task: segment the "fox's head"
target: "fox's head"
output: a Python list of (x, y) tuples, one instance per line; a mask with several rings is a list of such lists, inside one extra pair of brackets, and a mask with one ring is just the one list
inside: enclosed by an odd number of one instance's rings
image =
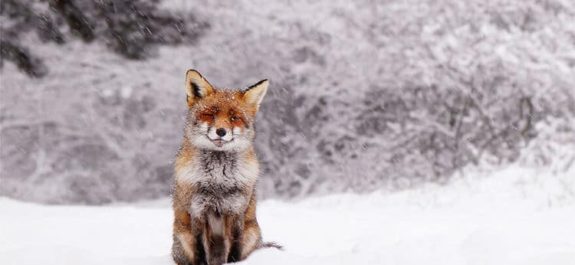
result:
[(219, 89), (212, 86), (197, 70), (188, 70), (186, 74), (186, 81), (187, 103), (189, 108), (185, 133), (191, 144), (200, 149), (206, 149), (222, 151), (241, 151), (251, 146), (255, 135), (254, 127), (255, 117), (261, 102), (267, 90), (269, 84), (268, 80), (263, 80), (244, 90)]

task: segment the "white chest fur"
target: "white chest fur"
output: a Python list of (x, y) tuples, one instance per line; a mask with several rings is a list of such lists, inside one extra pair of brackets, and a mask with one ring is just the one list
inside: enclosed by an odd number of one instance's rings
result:
[(245, 210), (249, 201), (249, 194), (246, 192), (252, 190), (256, 182), (258, 174), (258, 165), (255, 160), (243, 159), (240, 154), (212, 151), (203, 151), (198, 154), (197, 159), (193, 160), (190, 164), (176, 172), (176, 180), (194, 185), (196, 191), (192, 194), (190, 206), (190, 213), (194, 216), (203, 216), (207, 210), (224, 214), (239, 214)]

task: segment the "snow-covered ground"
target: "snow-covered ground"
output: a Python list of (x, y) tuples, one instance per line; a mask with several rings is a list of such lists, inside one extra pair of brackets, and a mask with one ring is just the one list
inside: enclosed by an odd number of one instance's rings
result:
[[(417, 189), (395, 193), (379, 192), (366, 195), (335, 195), (296, 202), (263, 201), (259, 203), (258, 214), (265, 240), (278, 242), (285, 246), (285, 251), (267, 249), (258, 251), (242, 264), (500, 264), (505, 265), (518, 264), (575, 265), (575, 169), (554, 175), (545, 170), (528, 169), (511, 165), (492, 174), (479, 174), (459, 178), (444, 186), (428, 185)], [(94, 207), (80, 206), (44, 206), (0, 198), (0, 265), (69, 264), (128, 264), (149, 265), (172, 264), (169, 252), (171, 241), (171, 213), (168, 200), (136, 204)]]

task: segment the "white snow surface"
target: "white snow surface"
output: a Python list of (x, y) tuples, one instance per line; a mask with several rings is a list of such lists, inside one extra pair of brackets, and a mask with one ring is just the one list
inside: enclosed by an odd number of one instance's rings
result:
[[(365, 195), (343, 194), (307, 199), (299, 202), (261, 201), (258, 207), (258, 217), (266, 241), (276, 241), (284, 246), (286, 250), (265, 249), (257, 251), (241, 264), (475, 264), (536, 264), (575, 265), (575, 170), (551, 174), (547, 170), (510, 166), (491, 173), (466, 174), (442, 186), (430, 184), (420, 188), (393, 193), (382, 191)], [(26, 203), (0, 197), (0, 265), (128, 264), (149, 265), (173, 264), (170, 256), (172, 215), (168, 199), (146, 203), (100, 206), (49, 206)]]

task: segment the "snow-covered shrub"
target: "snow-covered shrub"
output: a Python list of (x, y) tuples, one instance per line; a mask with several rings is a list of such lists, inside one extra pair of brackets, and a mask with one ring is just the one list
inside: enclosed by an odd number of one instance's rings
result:
[[(343, 1), (255, 1), (241, 0), (223, 3), (205, 2), (198, 14), (199, 21), (209, 21), (210, 28), (197, 44), (159, 49), (158, 56), (144, 61), (129, 61), (106, 52), (106, 46), (69, 43), (63, 49), (52, 43), (35, 47), (34, 53), (42, 54), (50, 73), (44, 79), (32, 80), (20, 75), (10, 64), (4, 67), (0, 92), (1, 194), (34, 201), (100, 203), (118, 200), (133, 200), (167, 195), (170, 187), (171, 163), (181, 140), (185, 107), (183, 76), (187, 68), (196, 68), (216, 86), (243, 87), (268, 77), (272, 83), (258, 115), (256, 146), (262, 165), (259, 194), (264, 197), (291, 197), (347, 191), (367, 191), (380, 188), (407, 188), (425, 181), (445, 182), (456, 170), (470, 163), (506, 163), (522, 157), (522, 150), (543, 139), (552, 139), (555, 132), (545, 133), (549, 121), (556, 121), (555, 129), (572, 120), (575, 113), (575, 29), (571, 25), (575, 18), (575, 2), (558, 0), (497, 1)], [(182, 0), (163, 1), (159, 6), (184, 13), (197, 10), (195, 4)]]
[[(53, 42), (59, 44), (63, 44), (77, 38), (87, 43), (97, 40), (103, 43), (115, 52), (129, 59), (147, 59), (158, 45), (193, 44), (209, 27), (208, 22), (198, 21), (191, 13), (183, 14), (177, 11), (168, 12), (158, 7), (159, 2), (154, 0), (110, 0), (92, 1), (70, 0), (5, 0), (0, 3), (0, 18), (2, 22), (0, 33), (2, 37), (2, 50), (0, 62), (5, 59), (13, 62), (22, 70), (34, 77), (41, 77), (47, 74), (40, 59), (26, 47), (42, 45), (46, 42)], [(34, 42), (27, 36), (29, 32), (34, 32), (43, 41), (40, 43)]]
[[(326, 18), (318, 14), (323, 6), (319, 5), (308, 13), (326, 21), (313, 29), (317, 38), (307, 38), (309, 53), (323, 55), (322, 65), (314, 66), (313, 61), (301, 62), (295, 59), (287, 69), (297, 73), (291, 75), (303, 80), (294, 88), (305, 96), (292, 112), (302, 129), (306, 144), (316, 149), (302, 148), (300, 154), (288, 157), (292, 167), (285, 167), (283, 162), (277, 162), (278, 171), (272, 171), (274, 194), (283, 189), (287, 195), (347, 190), (363, 191), (388, 185), (392, 187), (408, 187), (425, 180), (444, 181), (454, 171), (469, 163), (476, 163), (480, 160), (495, 163), (515, 161), (519, 157), (521, 148), (538, 135), (538, 123), (548, 117), (573, 117), (575, 75), (573, 53), (574, 28), (570, 26), (575, 8), (572, 3), (561, 1), (493, 1), (486, 3), (479, 1), (390, 1), (349, 5), (342, 3)], [(278, 157), (285, 157), (284, 149), (269, 149), (272, 165)], [(308, 112), (316, 108), (323, 115), (313, 115)], [(335, 29), (342, 29), (341, 23), (348, 27), (335, 35)]]

